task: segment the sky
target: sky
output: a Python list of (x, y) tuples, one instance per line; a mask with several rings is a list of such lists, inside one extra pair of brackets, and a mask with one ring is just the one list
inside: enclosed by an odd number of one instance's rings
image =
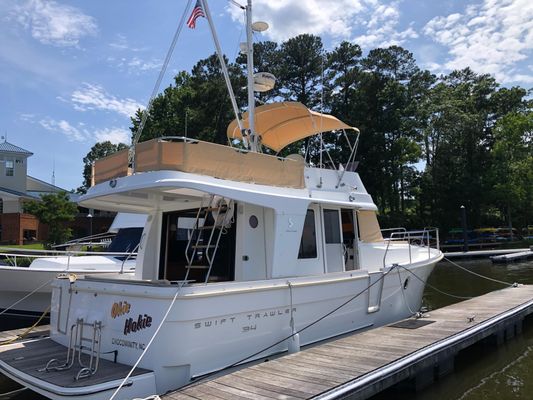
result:
[[(28, 174), (49, 183), (55, 170), (55, 184), (70, 191), (82, 184), (83, 158), (94, 144), (99, 141), (130, 142), (130, 116), (140, 107), (146, 106), (175, 31), (187, 5), (187, 0), (140, 1), (136, 0), (89, 1), (37, 0), (0, 0), (0, 136), (7, 136), (7, 140), (34, 153), (28, 160)], [(359, 44), (365, 53), (374, 48), (399, 44), (413, 53), (419, 66), (439, 75), (467, 66), (479, 73), (490, 73), (504, 86), (533, 87), (533, 0), (394, 0), (254, 0), (253, 19), (267, 21), (270, 26), (266, 32), (256, 35), (255, 40), (273, 40), (279, 42), (302, 33), (321, 35), (326, 49), (331, 50), (344, 39)], [(183, 28), (160, 89), (172, 84), (172, 77), (180, 70), (189, 70), (199, 60), (213, 54), (214, 48), (206, 20), (200, 17), (195, 29)], [(242, 11), (227, 0), (210, 0), (209, 4), (224, 53), (233, 61), (237, 55), (240, 42), (245, 40)]]

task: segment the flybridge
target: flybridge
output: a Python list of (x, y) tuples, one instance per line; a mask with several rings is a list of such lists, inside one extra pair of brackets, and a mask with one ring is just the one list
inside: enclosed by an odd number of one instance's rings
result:
[[(187, 172), (235, 181), (293, 188), (304, 188), (304, 163), (303, 158), (282, 158), (259, 153), (252, 153), (221, 145), (179, 137), (172, 138), (160, 138), (136, 144), (135, 157), (136, 173), (154, 171), (166, 170)], [(125, 149), (95, 162), (93, 169), (92, 180), (93, 185), (133, 174), (129, 165), (128, 150)]]

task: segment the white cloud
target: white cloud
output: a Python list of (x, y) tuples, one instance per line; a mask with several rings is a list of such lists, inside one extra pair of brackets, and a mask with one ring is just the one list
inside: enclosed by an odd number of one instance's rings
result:
[(425, 25), (423, 32), (436, 42), (448, 48), (450, 56), (443, 65), (448, 70), (470, 67), (477, 72), (493, 74), (498, 80), (505, 82), (519, 81), (526, 82), (531, 82), (532, 78), (525, 73), (516, 72), (517, 64), (531, 56), (533, 48), (533, 3), (529, 0), (484, 0), (483, 4), (476, 4), (468, 6), (463, 14), (457, 13), (433, 18)]
[(36, 116), (35, 114), (31, 113), (19, 113), (19, 119), (23, 121), (32, 123), (34, 120)]
[(86, 138), (85, 133), (81, 130), (75, 127), (68, 122), (64, 120), (55, 120), (50, 118), (46, 118), (39, 121), (40, 125), (46, 129), (52, 131), (58, 132), (66, 136), (69, 141), (85, 142)]
[(138, 52), (146, 50), (145, 48), (140, 48), (130, 45), (125, 35), (119, 33), (118, 35), (117, 33), (115, 40), (109, 44), (110, 47), (115, 50), (125, 51)]
[(10, 14), (10, 18), (16, 21), (31, 33), (32, 37), (42, 43), (58, 46), (74, 46), (78, 45), (80, 39), (86, 36), (95, 36), (98, 30), (96, 22), (93, 17), (85, 14), (80, 10), (74, 7), (60, 4), (54, 1), (34, 0), (29, 0), (15, 7)]
[(118, 58), (110, 55), (107, 59), (108, 63), (122, 72), (126, 72), (132, 74), (137, 74), (153, 70), (159, 70), (162, 66), (162, 61), (158, 59), (144, 60), (139, 57), (122, 57)]
[(137, 57), (134, 57), (128, 61), (127, 64), (128, 67), (140, 70), (141, 71), (146, 71), (156, 69), (160, 69), (163, 63), (159, 60), (155, 60), (145, 61)]
[(48, 131), (57, 132), (65, 136), (70, 142), (86, 142), (90, 143), (108, 141), (116, 144), (121, 143), (130, 143), (131, 132), (127, 129), (117, 127), (98, 129), (91, 129), (87, 128), (85, 123), (81, 122), (75, 126), (64, 119), (56, 120), (48, 117), (38, 121), (39, 124)]
[(126, 144), (130, 142), (131, 135), (130, 131), (122, 128), (118, 128), (105, 128), (100, 130), (96, 130), (93, 135), (94, 139), (98, 142), (109, 141), (115, 144), (122, 143), (126, 143)]
[(97, 110), (112, 111), (128, 117), (133, 116), (138, 108), (144, 108), (141, 104), (130, 98), (119, 99), (114, 96), (107, 93), (102, 86), (86, 83), (84, 83), (82, 88), (74, 91), (71, 96), (71, 101), (76, 109), (80, 111)]
[[(338, 0), (334, 2), (328, 2), (321, 0), (292, 1), (282, 0), (255, 0), (254, 5), (254, 19), (267, 21), (271, 27), (264, 34), (271, 39), (279, 42), (303, 33), (309, 33), (319, 35), (329, 35), (336, 39), (342, 39), (351, 40), (363, 47), (378, 46), (388, 46), (394, 44), (401, 44), (408, 39), (419, 37), (417, 33), (412, 27), (397, 32), (400, 14), (397, 0), (386, 5), (379, 0)], [(233, 6), (228, 6), (228, 10), (235, 21), (242, 21), (242, 11)]]
[(386, 47), (393, 45), (402, 45), (406, 40), (418, 38), (418, 34), (411, 25), (407, 29), (400, 31), (397, 30), (400, 16), (399, 6), (399, 2), (393, 2), (389, 4), (381, 4), (377, 2), (372, 2), (372, 7), (368, 10), (369, 18), (367, 21), (362, 21), (362, 25), (366, 28), (366, 32), (362, 35), (357, 36), (352, 40), (363, 48)]

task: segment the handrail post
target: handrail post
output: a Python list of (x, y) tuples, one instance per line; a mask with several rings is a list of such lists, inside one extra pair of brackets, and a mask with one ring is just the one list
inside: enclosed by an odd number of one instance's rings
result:
[(408, 238), (408, 242), (409, 258), (409, 263), (412, 264), (412, 260), (411, 247), (411, 236), (410, 232), (407, 232)]

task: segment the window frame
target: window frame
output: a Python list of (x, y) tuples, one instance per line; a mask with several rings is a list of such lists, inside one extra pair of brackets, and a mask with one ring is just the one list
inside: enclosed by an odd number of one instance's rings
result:
[[(15, 168), (15, 161), (12, 159), (6, 159), (5, 162), (5, 176), (14, 176)], [(12, 166), (8, 167), (8, 163), (12, 164), (10, 165)], [(9, 173), (10, 172), (12, 173)]]
[[(297, 260), (315, 260), (319, 258), (318, 243), (317, 231), (316, 214), (315, 209), (311, 208), (307, 208), (306, 214), (304, 218), (304, 222), (301, 235), (299, 248)], [(313, 226), (314, 246), (314, 253), (307, 254), (303, 254), (304, 238), (305, 233), (306, 235), (306, 227), (309, 228), (309, 227), (305, 225), (309, 222), (307, 221), (312, 221)], [(311, 214), (312, 218), (308, 218)]]

